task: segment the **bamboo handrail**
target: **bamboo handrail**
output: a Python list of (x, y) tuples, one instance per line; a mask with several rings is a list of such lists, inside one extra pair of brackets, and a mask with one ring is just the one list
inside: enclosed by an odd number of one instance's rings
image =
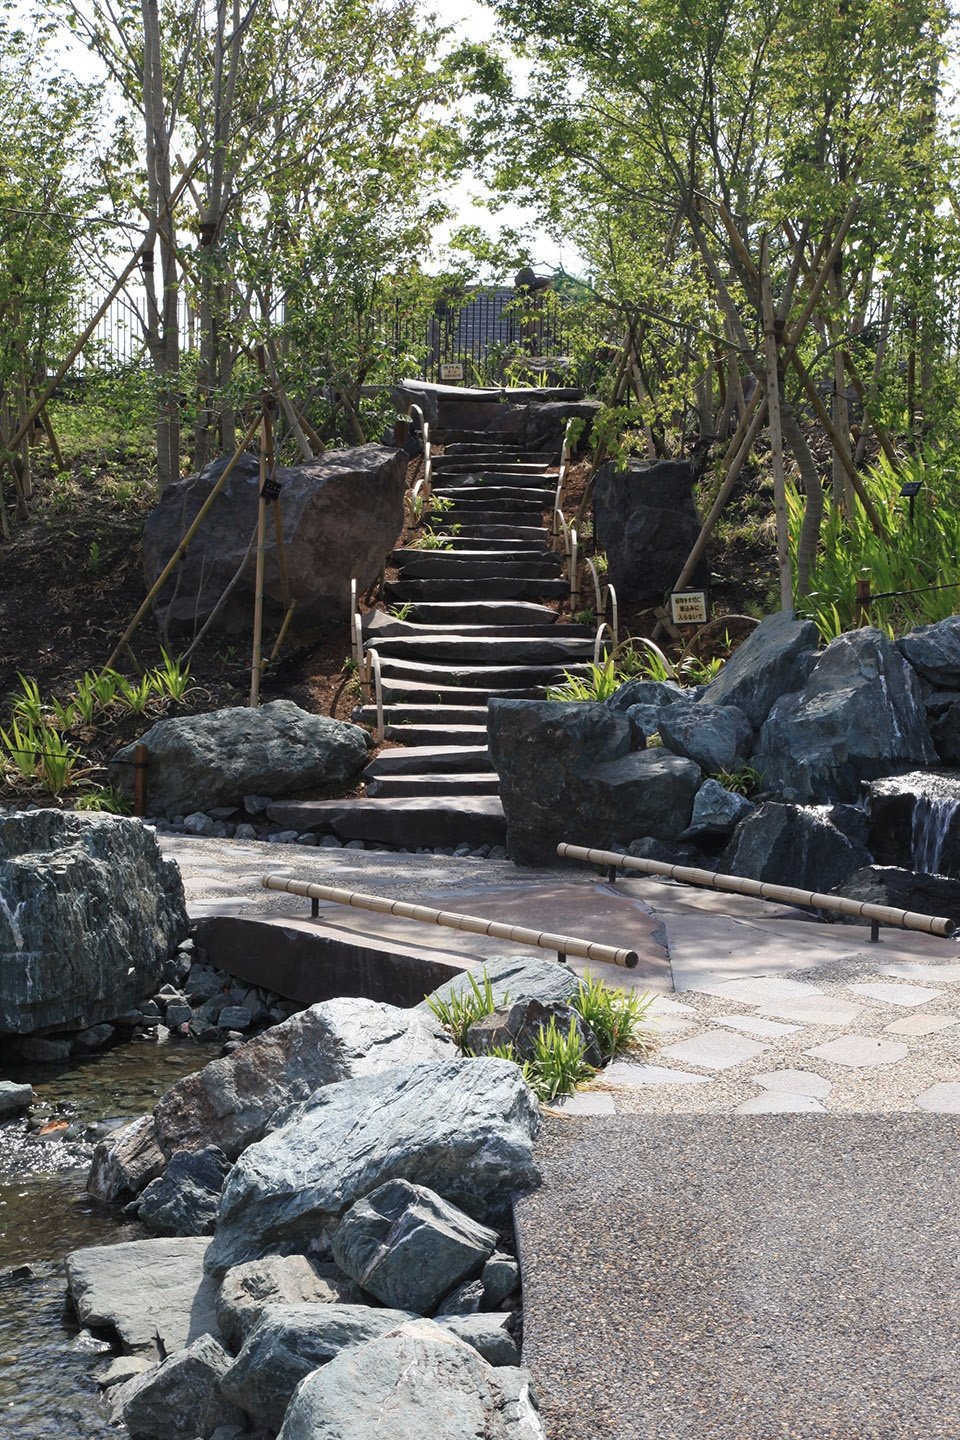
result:
[(562, 960), (569, 956), (608, 963), (631, 969), (637, 966), (639, 958), (635, 951), (583, 940), (579, 938), (517, 926), (480, 917), (444, 911), (383, 896), (291, 879), (281, 875), (272, 874), (261, 877), (262, 888), (302, 896), (314, 902), (312, 913), (316, 914), (319, 900), (408, 919), (555, 951)]
[(597, 629), (594, 642), (593, 663), (599, 666), (603, 634), (604, 630), (609, 632), (614, 641), (614, 649), (616, 646), (616, 641), (612, 627), (603, 619)]
[(585, 566), (589, 570), (593, 582), (595, 598), (595, 614), (598, 620), (602, 618), (605, 613), (605, 608), (599, 576), (592, 558), (588, 557), (585, 560)]
[(422, 478), (426, 486), (426, 492), (428, 499), (432, 490), (432, 457), (429, 425), (421, 407), (415, 403), (411, 403), (406, 412), (408, 417), (416, 414), (420, 419), (424, 450), (424, 473)]
[(375, 648), (371, 647), (367, 649), (364, 661), (368, 699), (372, 688), (373, 697), (377, 712), (376, 735), (378, 742), (382, 743), (385, 737), (385, 726), (380, 656)]
[(852, 899), (683, 866), (634, 857), (617, 852), (560, 842), (557, 847), (557, 856), (608, 867), (613, 872), (624, 869), (675, 880), (680, 883), (757, 898), (767, 901), (823, 910), (869, 921), (874, 929), (882, 925), (929, 934), (941, 938), (954, 938), (960, 928), (956, 920), (946, 917), (938, 917)]
[(611, 609), (611, 627), (615, 646), (619, 644), (619, 615), (617, 594), (615, 588), (612, 584), (608, 583), (607, 588), (607, 599)]

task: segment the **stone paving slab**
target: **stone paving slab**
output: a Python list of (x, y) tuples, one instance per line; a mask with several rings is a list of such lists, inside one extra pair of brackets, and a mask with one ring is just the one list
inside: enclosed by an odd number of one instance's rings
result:
[(524, 1363), (532, 1368), (550, 1440), (957, 1440), (960, 1431), (960, 1249), (957, 1244), (956, 1197), (960, 1174), (960, 1122), (945, 1115), (906, 1116), (810, 1115), (547, 1117), (537, 1153), (545, 1184), (517, 1204), (517, 1218), (525, 1291)]

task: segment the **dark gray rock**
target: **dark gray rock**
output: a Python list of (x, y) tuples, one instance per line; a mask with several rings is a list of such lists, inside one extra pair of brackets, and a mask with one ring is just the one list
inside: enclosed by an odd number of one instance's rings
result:
[(487, 958), (480, 966), (456, 976), (433, 992), (418, 1008), (429, 1008), (429, 1001), (434, 1000), (445, 1002), (469, 992), (471, 975), (481, 987), (486, 979), (490, 981), (495, 1005), (500, 1008), (516, 1000), (535, 998), (545, 1002), (566, 1001), (578, 991), (578, 977), (568, 967), (537, 956), (504, 956)]
[(331, 1230), (355, 1201), (389, 1179), (402, 1178), (425, 1185), (479, 1219), (498, 1218), (513, 1193), (538, 1182), (531, 1146), (539, 1126), (539, 1110), (517, 1067), (506, 1060), (457, 1060), (405, 1066), (318, 1089), (282, 1126), (242, 1154), (224, 1189), (217, 1231), (207, 1261), (216, 1274), (270, 1251), (301, 1251), (321, 1233)]
[[(609, 581), (615, 586), (620, 602), (661, 603), (678, 578), (699, 535), (701, 524), (693, 497), (695, 470), (691, 462), (671, 460), (653, 462), (631, 461), (625, 471), (609, 460), (597, 472), (594, 491), (594, 528), (597, 545), (607, 553)], [(702, 558), (692, 579), (693, 586), (707, 583), (708, 565)]]
[(501, 1252), (495, 1252), (485, 1264), (481, 1277), (483, 1288), (483, 1298), (482, 1305), (484, 1310), (496, 1310), (506, 1299), (520, 1289), (520, 1269), (517, 1260), (511, 1255)]
[(706, 704), (737, 707), (744, 712), (753, 727), (758, 728), (764, 723), (776, 699), (804, 687), (815, 662), (815, 654), (820, 644), (819, 632), (812, 621), (800, 621), (790, 612), (784, 611), (765, 618), (726, 662), (716, 679), (707, 686), (702, 700)]
[(169, 1354), (187, 1345), (203, 1334), (217, 1334), (215, 1306), (216, 1286), (203, 1270), (208, 1241), (204, 1238), (177, 1238), (144, 1239), (71, 1251), (65, 1262), (69, 1291), (81, 1324), (94, 1328), (114, 1330), (127, 1351), (155, 1356)]
[(20, 1084), (10, 1081), (0, 1081), (0, 1120), (6, 1120), (27, 1110), (34, 1103), (34, 1093), (32, 1087), (28, 1084)]
[(438, 1321), (445, 1317), (470, 1315), (478, 1313), (482, 1310), (484, 1302), (484, 1287), (482, 1279), (475, 1279), (461, 1284), (445, 1296), (437, 1308), (435, 1317)]
[(718, 868), (727, 873), (812, 891), (827, 892), (841, 884), (849, 874), (869, 864), (872, 857), (863, 845), (849, 838), (831, 823), (826, 807), (810, 808), (767, 802), (757, 807), (739, 826), (723, 854)]
[(278, 1440), (371, 1440), (384, 1434), (383, 1415), (389, 1413), (390, 1435), (409, 1440), (532, 1440), (546, 1440), (529, 1379), (524, 1371), (506, 1367), (494, 1369), (471, 1347), (429, 1320), (405, 1325), (398, 1333), (341, 1351), (335, 1359), (303, 1380), (290, 1405)]
[(103, 1140), (96, 1147), (86, 1183), (88, 1193), (106, 1203), (126, 1202), (136, 1196), (165, 1169), (167, 1157), (159, 1145), (152, 1114), (138, 1118)]
[(932, 771), (916, 771), (875, 781), (867, 788), (867, 807), (869, 819), (869, 843), (875, 859), (883, 866), (897, 866), (923, 873), (960, 878), (960, 776)]
[(602, 703), (608, 708), (625, 712), (638, 705), (651, 706), (658, 709), (664, 706), (691, 699), (690, 692), (672, 681), (630, 680), (621, 685), (616, 692)]
[(739, 770), (746, 762), (753, 744), (753, 729), (745, 714), (735, 706), (706, 705), (694, 703), (668, 705), (659, 711), (657, 729), (665, 746), (675, 753), (691, 759), (708, 775)]
[(230, 1358), (212, 1335), (203, 1335), (185, 1348), (171, 1355), (155, 1368), (132, 1380), (123, 1387), (123, 1419), (133, 1440), (207, 1440), (221, 1424), (244, 1425), (242, 1412), (225, 1400), (221, 1392), (221, 1383), (230, 1366)]
[(155, 1107), (154, 1116), (158, 1142), (167, 1155), (180, 1148), (195, 1150), (214, 1143), (233, 1161), (247, 1145), (261, 1138), (275, 1112), (306, 1098), (321, 1086), (421, 1060), (441, 1059), (454, 1053), (452, 1043), (432, 1015), (402, 1009), (361, 998), (347, 998), (322, 1002), (298, 1013), (168, 1088)]
[(225, 1275), (217, 1296), (216, 1313), (220, 1331), (225, 1343), (233, 1350), (238, 1350), (258, 1323), (268, 1306), (318, 1306), (324, 1304), (353, 1305), (365, 1303), (362, 1290), (333, 1264), (321, 1264), (301, 1255), (280, 1256), (268, 1255), (261, 1259), (236, 1266)]
[(190, 928), (178, 868), (161, 856), (154, 833), (135, 820), (111, 815), (37, 810), (0, 815), (0, 1034), (28, 1035), (41, 1029), (81, 1030), (111, 1020), (159, 985), (163, 964)]
[(487, 712), (490, 753), (500, 779), (500, 793), (508, 829), (508, 852), (518, 864), (555, 863), (557, 842), (562, 841), (609, 848), (648, 833), (662, 839), (675, 839), (690, 823), (693, 798), (701, 779), (699, 768), (690, 761), (659, 749), (632, 753), (631, 725), (626, 715), (599, 704), (501, 700), (492, 699)]
[[(892, 907), (924, 914), (951, 918), (960, 925), (960, 880), (939, 875), (922, 873), (898, 867), (873, 865), (856, 871), (846, 877), (835, 893), (858, 901)], [(853, 917), (832, 917), (847, 923), (863, 926), (864, 922)]]
[(72, 1039), (73, 1048), (75, 1052), (86, 1053), (101, 1050), (110, 1044), (116, 1033), (115, 1026), (105, 1022), (77, 1033)]
[(537, 1039), (552, 1023), (560, 1034), (567, 1035), (571, 1027), (584, 1045), (584, 1061), (597, 1069), (602, 1063), (603, 1057), (594, 1033), (579, 1012), (563, 1002), (527, 998), (515, 1002), (507, 1009), (499, 1009), (477, 1021), (468, 1028), (466, 1039), (467, 1047), (476, 1055), (486, 1055), (496, 1048), (511, 1046), (518, 1060), (531, 1060), (535, 1057)]
[[(401, 451), (366, 444), (353, 450), (331, 451), (310, 464), (278, 468), (277, 478), (283, 487), (282, 508), (283, 537), (291, 595), (296, 602), (295, 625), (308, 627), (337, 625), (349, 618), (350, 578), (356, 575), (361, 593), (374, 581), (402, 529), (407, 456)], [(256, 555), (247, 547), (257, 523), (259, 471), (255, 456), (243, 456), (219, 494), (173, 578), (162, 588), (155, 609), (159, 619), (190, 629), (207, 618), (242, 565), (242, 576), (214, 623), (221, 632), (248, 633), (253, 617)], [(224, 470), (226, 461), (220, 458), (201, 473), (167, 486), (146, 522), (143, 540), (144, 571), (151, 587)], [(266, 536), (265, 607), (267, 626), (280, 624), (286, 607), (280, 575), (273, 521)]]
[(357, 1201), (344, 1216), (332, 1238), (333, 1257), (342, 1270), (384, 1305), (428, 1315), (447, 1292), (470, 1276), (478, 1274), (496, 1247), (497, 1234), (425, 1187), (394, 1179)]
[(510, 1316), (503, 1313), (479, 1314), (448, 1316), (436, 1321), (446, 1330), (476, 1350), (487, 1363), (495, 1367), (520, 1365), (519, 1348), (509, 1328)]
[(151, 1181), (141, 1195), (137, 1211), (140, 1220), (151, 1230), (159, 1234), (189, 1236), (211, 1235), (214, 1230), (220, 1194), (231, 1166), (224, 1153), (214, 1146), (196, 1152), (177, 1151), (172, 1155), (163, 1176)]
[(953, 615), (941, 621), (918, 628), (901, 637), (896, 643), (901, 653), (921, 676), (935, 686), (955, 690), (960, 689), (960, 615)]
[(946, 765), (956, 766), (960, 765), (960, 697), (952, 696), (949, 703), (941, 703), (934, 708), (927, 704), (930, 734), (939, 759)]
[(563, 441), (568, 419), (582, 419), (584, 423), (577, 446), (577, 452), (582, 453), (589, 445), (593, 422), (602, 407), (601, 401), (582, 399), (578, 401), (566, 400), (547, 401), (540, 403), (531, 403), (526, 406), (522, 436), (525, 449), (540, 450), (558, 457)]
[(718, 781), (711, 778), (704, 781), (696, 795), (690, 824), (681, 838), (686, 839), (727, 836), (755, 809), (754, 803), (742, 795), (725, 789)]
[(366, 1305), (321, 1304), (292, 1306), (268, 1306), (222, 1380), (223, 1396), (254, 1416), (278, 1430), (296, 1388), (305, 1377), (334, 1358), (342, 1349), (371, 1341), (415, 1317), (403, 1310), (373, 1308)]
[[(369, 758), (366, 733), (357, 726), (304, 711), (289, 700), (275, 700), (257, 709), (234, 707), (158, 721), (140, 740), (149, 750), (148, 786), (151, 806), (158, 814), (172, 815), (187, 808), (237, 803), (253, 786), (269, 790), (273, 796), (288, 796), (304, 791), (338, 791), (349, 785)], [(125, 794), (133, 794), (132, 744), (119, 751), (110, 764), (110, 781)]]
[(877, 630), (867, 628), (844, 634), (827, 647), (803, 689), (777, 701), (761, 731), (751, 764), (762, 774), (766, 791), (790, 801), (808, 802), (853, 801), (859, 798), (861, 783), (897, 769), (934, 763), (937, 757), (929, 734), (917, 676), (890, 641)]

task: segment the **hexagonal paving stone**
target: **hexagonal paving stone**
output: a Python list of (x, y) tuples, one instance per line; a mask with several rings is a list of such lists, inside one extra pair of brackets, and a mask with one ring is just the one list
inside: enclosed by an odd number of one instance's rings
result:
[(863, 1011), (864, 1006), (825, 995), (820, 998), (815, 997), (802, 1003), (773, 1003), (761, 1006), (762, 1015), (810, 1025), (841, 1028), (853, 1023)]
[(930, 1112), (948, 1114), (960, 1114), (960, 1083), (952, 1082), (942, 1082), (932, 1086), (917, 1097), (916, 1103), (919, 1108)]
[(808, 1056), (855, 1069), (891, 1064), (903, 1059), (909, 1052), (907, 1045), (863, 1035), (847, 1035), (827, 1042), (806, 1051)]
[(951, 984), (960, 982), (960, 962), (952, 962), (946, 961), (940, 964), (914, 961), (892, 963), (887, 966), (880, 967), (880, 973), (896, 978), (915, 980), (937, 984)]
[(784, 1069), (752, 1076), (753, 1081), (767, 1091), (790, 1094), (818, 1099), (826, 1098), (832, 1088), (831, 1082), (815, 1073), (791, 1069)]
[(847, 984), (847, 989), (866, 998), (876, 1000), (882, 1003), (906, 1007), (913, 1007), (925, 1004), (943, 997), (944, 991), (922, 986), (903, 983), (864, 982)]
[(763, 1039), (773, 1039), (796, 1032), (801, 1028), (797, 1025), (793, 1025), (753, 1016), (728, 1016), (714, 1018), (711, 1023)]
[(913, 1013), (883, 1027), (886, 1033), (911, 1037), (920, 1037), (938, 1032), (956, 1025), (958, 1021), (956, 1016)]
[(734, 1113), (743, 1115), (756, 1114), (789, 1113), (826, 1113), (824, 1107), (817, 1098), (808, 1095), (780, 1092), (768, 1092), (751, 1098), (737, 1106)]
[(820, 987), (787, 978), (774, 976), (749, 976), (705, 984), (698, 987), (701, 992), (740, 1003), (766, 1006), (775, 1003), (800, 1003), (824, 994)]
[(699, 1067), (715, 1070), (722, 1070), (755, 1058), (767, 1050), (768, 1046), (730, 1033), (710, 1031), (669, 1046), (659, 1052), (662, 1057)]
[(608, 1067), (602, 1072), (604, 1081), (614, 1086), (633, 1086), (644, 1087), (664, 1085), (692, 1085), (708, 1083), (710, 1077), (671, 1069), (667, 1067), (650, 1064), (639, 1064), (627, 1062), (616, 1062)]

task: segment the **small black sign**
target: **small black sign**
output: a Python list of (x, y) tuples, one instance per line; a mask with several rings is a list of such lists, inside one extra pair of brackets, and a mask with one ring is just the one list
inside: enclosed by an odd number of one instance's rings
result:
[(901, 497), (914, 498), (919, 492), (922, 485), (922, 481), (910, 481), (903, 484), (899, 493)]
[(261, 498), (266, 501), (274, 501), (279, 499), (283, 485), (274, 477), (265, 479), (260, 494)]

